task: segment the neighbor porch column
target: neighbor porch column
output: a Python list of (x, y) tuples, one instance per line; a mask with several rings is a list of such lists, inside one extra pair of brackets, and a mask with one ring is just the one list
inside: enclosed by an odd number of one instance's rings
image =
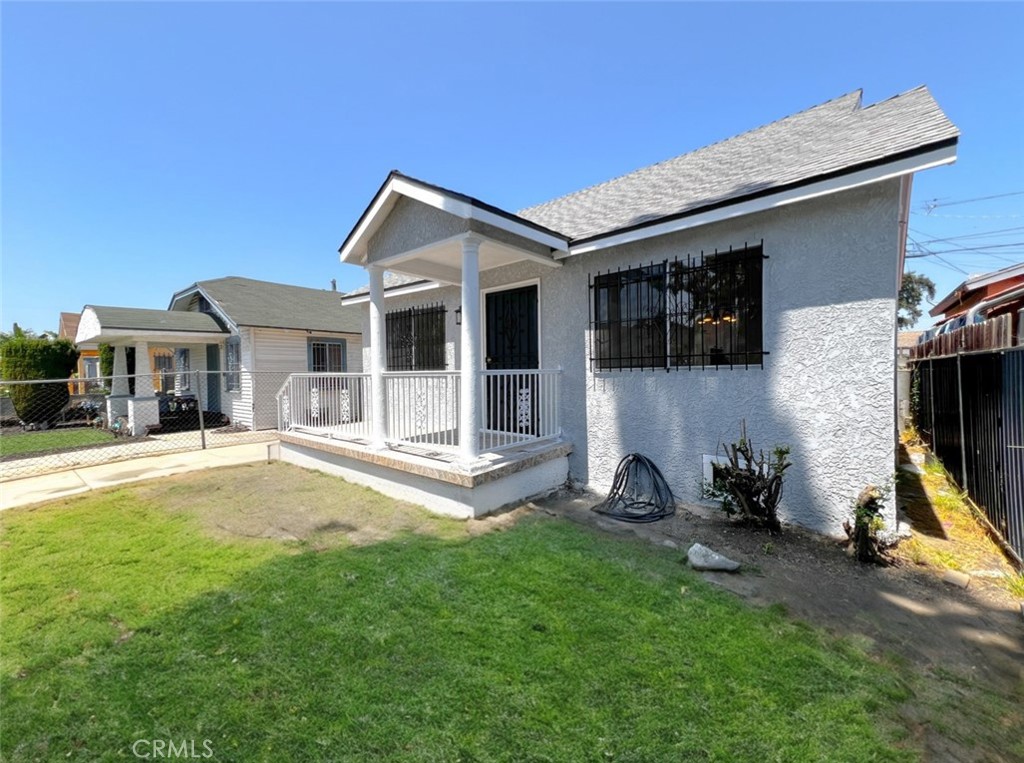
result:
[(125, 396), (129, 395), (129, 383), (127, 375), (126, 347), (119, 345), (114, 347), (114, 353), (112, 373), (114, 378), (111, 381), (111, 390), (110, 395), (114, 397)]
[(132, 435), (137, 437), (146, 435), (149, 428), (159, 426), (159, 404), (154, 391), (148, 346), (148, 341), (136, 341), (135, 346), (135, 387), (134, 396), (129, 398), (128, 411), (129, 426)]
[(371, 440), (373, 447), (384, 449), (388, 433), (384, 375), (386, 367), (386, 345), (384, 290), (383, 280), (384, 270), (381, 266), (371, 265), (367, 268), (369, 272), (370, 302), (369, 316), (370, 322), (370, 343), (371, 347), (370, 360), (371, 390)]
[(479, 434), (481, 427), (481, 326), (479, 280), (479, 250), (481, 238), (470, 235), (462, 239), (462, 272), (461, 295), (462, 323), (461, 344), (460, 450), (463, 460), (470, 463), (480, 455)]
[(126, 348), (119, 345), (114, 347), (114, 355), (110, 393), (106, 399), (107, 419), (107, 426), (113, 425), (116, 419), (121, 416), (128, 416), (128, 400), (130, 395), (127, 371)]
[(148, 348), (148, 342), (144, 341), (137, 341), (135, 344), (135, 387), (134, 396), (137, 398), (149, 398), (155, 395), (154, 387), (153, 387)]

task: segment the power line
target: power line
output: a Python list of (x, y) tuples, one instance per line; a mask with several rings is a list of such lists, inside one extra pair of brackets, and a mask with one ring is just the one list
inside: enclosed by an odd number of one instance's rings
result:
[(948, 268), (968, 276), (968, 272), (957, 266), (940, 256), (932, 252), (915, 239), (908, 235), (908, 239), (916, 246), (919, 251), (924, 252), (923, 254), (910, 255), (906, 255), (908, 259), (910, 258), (930, 256), (934, 257), (938, 264), (943, 265)]
[(925, 212), (920, 212), (912, 210), (910, 214), (929, 217), (931, 219), (983, 219), (987, 220), (994, 219), (1019, 219), (1024, 215), (1015, 213), (1011, 214), (992, 214), (972, 215), (950, 214), (932, 214)]
[(994, 249), (1007, 249), (1024, 247), (1024, 242), (1013, 242), (1015, 243), (995, 244), (985, 245), (973, 247), (953, 246), (956, 248), (934, 251), (930, 252), (934, 254), (943, 254), (984, 253)]
[(1024, 195), (1024, 191), (1011, 192), (948, 202), (943, 202), (936, 198), (932, 200), (924, 202), (926, 214), (930, 214), (935, 208), (953, 206), (997, 199)]
[[(970, 234), (964, 234), (942, 238), (937, 238), (927, 239), (921, 242), (927, 244), (945, 242), (949, 242), (970, 239), (997, 237), (1013, 232), (1024, 230), (1024, 226), (1017, 226), (1009, 228)], [(914, 231), (920, 235), (931, 235), (922, 231), (916, 230)]]

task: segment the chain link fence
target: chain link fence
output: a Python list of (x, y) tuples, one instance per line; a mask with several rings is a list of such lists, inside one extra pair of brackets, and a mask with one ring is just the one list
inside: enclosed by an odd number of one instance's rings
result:
[(169, 370), (148, 374), (83, 379), (18, 381), (0, 380), (0, 482), (80, 467), (121, 461), (144, 456), (274, 440), (277, 436), (277, 394), (289, 376), (289, 372), (203, 372), (176, 373)]

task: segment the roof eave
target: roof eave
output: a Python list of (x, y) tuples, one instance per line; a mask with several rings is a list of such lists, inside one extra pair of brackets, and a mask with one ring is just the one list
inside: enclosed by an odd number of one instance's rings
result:
[(568, 251), (569, 237), (477, 199), (392, 171), (373, 198), (339, 249), (341, 263), (365, 265), (367, 260), (366, 246), (399, 196), (405, 196), (419, 202), (461, 218), (488, 224), (548, 247), (554, 251)]

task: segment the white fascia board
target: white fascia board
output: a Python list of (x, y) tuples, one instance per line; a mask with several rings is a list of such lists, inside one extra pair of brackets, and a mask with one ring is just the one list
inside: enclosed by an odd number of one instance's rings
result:
[(364, 256), (359, 250), (359, 245), (370, 230), (382, 208), (389, 202), (394, 192), (394, 186), (397, 179), (392, 177), (368, 212), (358, 225), (354, 233), (342, 248), (339, 254), (342, 263), (363, 265)]
[(997, 283), (1003, 280), (1021, 275), (1024, 275), (1024, 263), (1012, 265), (994, 272), (973, 278), (968, 278), (965, 284), (972, 290)]
[[(392, 297), (416, 293), (441, 288), (441, 284), (434, 282), (428, 282), (421, 284), (413, 284), (389, 290), (385, 290), (384, 295), (385, 299)], [(367, 303), (370, 301), (370, 295), (368, 293), (347, 297), (341, 297), (342, 305), (347, 305)]]
[(361, 244), (364, 238), (373, 232), (377, 224), (376, 218), (390, 202), (395, 194), (399, 194), (462, 219), (474, 220), (488, 224), (561, 252), (566, 252), (568, 248), (567, 240), (537, 230), (530, 226), (475, 206), (446, 194), (399, 177), (391, 179), (340, 253), (340, 262), (352, 264), (364, 264), (365, 257)]
[(559, 252), (568, 252), (568, 242), (564, 239), (539, 231), (532, 227), (481, 208), (470, 207), (471, 212), (470, 219), (490, 225), (527, 239), (541, 244)]
[(207, 302), (224, 321), (234, 333), (238, 333), (239, 327), (219, 306), (201, 286), (194, 286), (175, 294), (172, 298), (168, 310), (173, 310), (176, 303), (182, 299), (197, 293), (204, 297)]
[(183, 344), (210, 343), (218, 343), (228, 339), (228, 334), (208, 332), (162, 331), (158, 330), (148, 331), (137, 329), (103, 329), (100, 334), (84, 337), (82, 341), (87, 342), (102, 342), (110, 344), (128, 344), (140, 341), (151, 343)]
[(554, 255), (559, 259), (621, 245), (759, 212), (847, 190), (951, 163), (956, 160), (956, 146), (954, 145), (904, 159), (793, 189), (697, 214), (630, 231), (570, 247), (567, 253)]

